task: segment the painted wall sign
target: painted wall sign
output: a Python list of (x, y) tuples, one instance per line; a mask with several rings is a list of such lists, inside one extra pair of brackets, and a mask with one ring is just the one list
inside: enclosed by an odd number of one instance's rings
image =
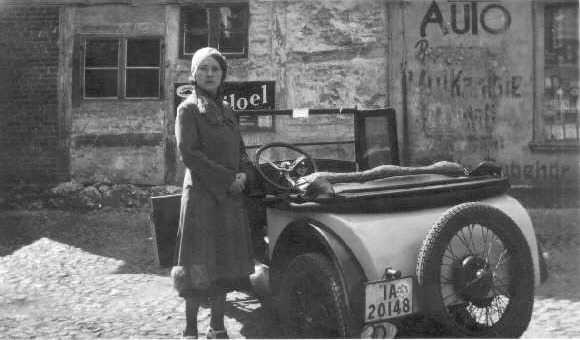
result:
[(505, 32), (510, 28), (511, 22), (511, 15), (509, 11), (499, 3), (495, 3), (486, 4), (479, 1), (463, 2), (448, 2), (450, 17), (446, 18), (437, 2), (433, 0), (430, 6), (423, 18), (420, 28), (420, 36), (425, 38), (427, 28), (431, 24), (437, 25), (443, 34), (448, 34), (452, 32), (456, 34), (469, 34), (478, 35), (481, 29), (490, 34), (499, 34)]
[(496, 74), (491, 72), (475, 74), (469, 70), (464, 70), (460, 68), (450, 68), (446, 70), (433, 70), (424, 68), (417, 71), (407, 71), (407, 85), (426, 90), (433, 96), (441, 98), (441, 96), (458, 97), (470, 99), (480, 99), (504, 97), (518, 98), (522, 96), (521, 89), (523, 78), (519, 75), (512, 75), (508, 73), (502, 74)]
[(568, 179), (572, 179), (573, 177), (571, 166), (567, 164), (556, 161), (549, 162), (537, 160), (535, 162), (525, 163), (521, 164), (513, 161), (509, 164), (502, 165), (504, 173), (512, 179), (517, 180), (548, 181), (554, 181)]
[[(522, 18), (510, 15), (517, 8), (506, 1), (486, 0), (430, 0), (426, 2), (412, 2), (409, 13), (419, 13), (416, 17), (410, 14), (407, 26), (411, 44), (407, 45), (408, 63), (403, 71), (404, 80), (410, 117), (408, 121), (413, 145), (412, 161), (421, 162), (433, 161), (443, 158), (453, 159), (465, 164), (475, 165), (483, 159), (495, 159), (502, 160), (511, 144), (519, 135), (506, 133), (520, 111), (527, 104), (526, 100), (531, 82), (513, 56), (513, 51), (502, 43), (512, 35), (505, 33), (522, 28)], [(539, 178), (543, 179), (544, 168), (540, 167)]]
[[(275, 81), (251, 81), (249, 82), (226, 82), (224, 88), (224, 95), (223, 99), (228, 103), (233, 110), (238, 111), (265, 110), (275, 110)], [(274, 128), (273, 117), (268, 115), (258, 117), (238, 114), (241, 130), (271, 130)], [(175, 83), (175, 109), (186, 98), (192, 93), (193, 85), (186, 83)]]

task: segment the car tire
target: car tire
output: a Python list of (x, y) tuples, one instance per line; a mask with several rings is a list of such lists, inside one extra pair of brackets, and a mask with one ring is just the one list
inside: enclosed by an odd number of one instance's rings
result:
[(423, 310), (441, 324), (443, 330), (448, 336), (469, 337), (489, 337), (512, 338), (520, 337), (528, 326), (532, 313), (534, 298), (534, 269), (530, 249), (524, 236), (513, 220), (496, 208), (476, 202), (471, 202), (456, 206), (445, 213), (433, 226), (424, 240), (419, 253), (417, 263), (417, 276)]
[(341, 285), (335, 268), (326, 256), (316, 253), (307, 253), (298, 256), (291, 260), (284, 272), (280, 288), (280, 318), (283, 334), (289, 338), (350, 338), (347, 319), (347, 306), (345, 302), (344, 291)]

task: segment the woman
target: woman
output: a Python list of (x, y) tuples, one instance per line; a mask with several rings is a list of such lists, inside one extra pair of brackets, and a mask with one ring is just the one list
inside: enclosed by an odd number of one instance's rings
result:
[(249, 276), (253, 271), (253, 264), (247, 216), (243, 206), (243, 193), (251, 167), (233, 111), (223, 102), (221, 90), (227, 71), (226, 60), (220, 52), (212, 48), (202, 48), (194, 54), (191, 64), (191, 80), (194, 87), (193, 93), (178, 106), (175, 129), (177, 144), (182, 160), (186, 167), (181, 205), (177, 264), (171, 271), (174, 286), (186, 301), (186, 326), (182, 335), (188, 338), (198, 337), (197, 316), (200, 303), (209, 297), (211, 302), (211, 314), (210, 325), (206, 334), (207, 338), (228, 338), (224, 323), (224, 310), (227, 291), (247, 286)]

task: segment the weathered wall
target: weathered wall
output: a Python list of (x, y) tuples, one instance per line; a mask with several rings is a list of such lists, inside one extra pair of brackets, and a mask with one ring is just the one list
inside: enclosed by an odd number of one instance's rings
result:
[[(179, 4), (153, 4), (137, 3), (130, 5), (112, 3), (84, 6), (62, 6), (59, 24), (58, 19), (59, 7), (50, 7), (51, 15), (47, 15), (42, 19), (56, 27), (41, 27), (40, 37), (48, 36), (52, 51), (45, 47), (43, 60), (55, 66), (47, 69), (47, 75), (31, 71), (23, 64), (19, 65), (35, 78), (43, 78), (32, 93), (42, 93), (43, 106), (31, 108), (30, 114), (47, 116), (46, 120), (33, 119), (37, 127), (23, 127), (36, 132), (35, 137), (54, 143), (44, 148), (41, 142), (32, 142), (28, 131), (20, 144), (35, 155), (31, 158), (45, 174), (59, 169), (79, 182), (117, 182), (143, 184), (180, 183), (184, 167), (178, 161), (173, 134), (175, 104), (172, 95), (174, 83), (188, 81), (190, 60), (178, 58), (179, 24)], [(318, 108), (358, 107), (362, 109), (386, 106), (386, 75), (385, 6), (382, 1), (364, 1), (278, 2), (250, 0), (249, 54), (247, 59), (231, 59), (228, 81), (274, 80), (276, 84), (276, 109), (303, 107)], [(137, 101), (97, 100), (75, 100), (75, 69), (78, 65), (75, 40), (80, 35), (161, 36), (165, 41), (164, 97), (160, 100)], [(276, 132), (243, 133), (248, 145), (257, 145), (274, 140), (310, 142), (315, 141), (353, 141), (352, 118), (325, 116), (301, 120), (280, 118), (275, 122)], [(316, 157), (333, 157), (355, 159), (352, 144), (309, 148)], [(34, 166), (23, 157), (7, 157), (21, 167), (11, 172), (23, 174), (22, 168), (33, 172)], [(36, 19), (34, 7), (18, 7), (23, 11), (32, 11), (19, 17)], [(58, 142), (55, 124), (61, 128), (63, 138)], [(12, 135), (2, 134), (6, 141), (19, 133), (12, 127)], [(6, 126), (15, 124), (13, 117), (1, 121)], [(64, 159), (63, 165), (53, 164), (57, 155)], [(5, 149), (20, 153), (23, 149), (10, 146)], [(49, 136), (38, 132), (40, 128), (54, 134)], [(36, 177), (41, 181), (47, 181), (46, 177)], [(58, 37), (60, 44), (53, 44)]]
[[(246, 75), (233, 72), (232, 77), (241, 80), (245, 78), (258, 79), (267, 75), (261, 75), (259, 70), (267, 64), (270, 69), (270, 76), (277, 82), (276, 105), (277, 109), (310, 108), (352, 108), (367, 109), (385, 106), (386, 86), (385, 70), (386, 66), (384, 30), (385, 7), (381, 1), (352, 2), (348, 1), (290, 2), (275, 2), (270, 5), (257, 1), (251, 8), (254, 15), (251, 28), (252, 47), (256, 49), (256, 55), (251, 51), (250, 62), (254, 71)], [(329, 116), (311, 117), (304, 120), (278, 117), (275, 134), (261, 133), (245, 134), (246, 141), (250, 146), (276, 140), (292, 142), (347, 141), (354, 139), (352, 116)], [(354, 160), (353, 146), (339, 145), (308, 148), (314, 157), (348, 159)]]
[[(471, 167), (483, 159), (495, 159), (502, 163), (513, 184), (541, 186), (578, 186), (578, 153), (540, 153), (530, 151), (528, 145), (532, 140), (535, 91), (533, 12), (531, 3), (506, 0), (501, 2), (399, 1), (274, 1), (250, 0), (249, 58), (229, 60), (228, 81), (275, 81), (276, 109), (357, 107), (363, 109), (393, 106), (398, 114), (399, 138), (404, 164), (422, 164), (449, 158)], [(177, 156), (173, 130), (175, 106), (173, 92), (174, 84), (187, 82), (190, 60), (178, 58), (179, 28), (179, 3), (159, 5), (146, 4), (67, 7), (62, 16), (64, 56), (60, 59), (65, 71), (59, 76), (63, 81), (61, 103), (64, 109), (65, 124), (70, 132), (70, 171), (74, 179), (81, 181), (124, 182), (145, 184), (180, 183), (184, 168)], [(158, 35), (165, 39), (164, 98), (158, 101), (91, 101), (73, 105), (71, 99), (74, 36), (80, 34)], [(353, 127), (348, 117), (311, 117), (306, 120), (276, 118), (276, 132), (243, 133), (248, 145), (258, 145), (273, 140), (309, 142), (320, 141), (346, 141), (353, 138)], [(352, 147), (339, 146), (309, 149), (317, 157), (355, 158)]]
[(407, 139), (405, 153), (410, 164), (420, 164), (442, 159), (451, 159), (472, 167), (484, 159), (494, 159), (502, 163), (513, 184), (543, 186), (578, 185), (578, 155), (566, 153), (537, 154), (531, 152), (528, 145), (533, 139), (534, 87), (534, 41), (532, 3), (519, 1), (481, 2), (413, 1), (399, 8), (403, 24), (400, 43), (404, 46), (406, 66), (401, 72), (406, 83), (402, 90), (406, 98)]
[[(163, 184), (165, 167), (163, 143), (164, 123), (167, 106), (165, 99), (159, 100), (86, 100), (74, 105), (70, 102), (67, 108), (70, 112), (71, 153), (71, 177), (80, 182), (130, 183), (143, 184)], [(70, 60), (75, 47), (71, 40), (75, 35), (96, 34), (114, 34), (128, 36), (152, 36), (165, 37), (165, 6), (130, 6), (114, 5), (108, 6), (69, 7), (66, 19), (71, 21), (66, 25), (73, 31), (67, 47)], [(73, 77), (70, 73), (68, 79), (72, 88)]]
[(59, 7), (25, 7), (0, 5), (0, 165), (0, 185), (23, 183), (54, 183), (68, 178), (66, 150), (63, 150), (63, 139), (59, 116), (58, 85), (59, 53)]
[[(385, 13), (386, 7), (383, 1), (309, 1), (285, 2), (250, 0), (250, 15), (249, 54), (247, 59), (230, 59), (229, 63), (231, 68), (228, 77), (228, 81), (272, 80), (276, 82), (276, 109), (357, 107), (363, 109), (386, 107), (387, 102), (386, 55)], [(258, 145), (275, 140), (290, 142), (341, 141), (353, 140), (352, 116), (340, 117), (323, 116), (319, 117), (310, 117), (304, 121), (278, 117), (275, 122), (276, 132), (243, 133), (247, 145)], [(354, 160), (353, 145), (340, 144), (336, 146), (310, 147), (306, 149), (316, 157), (348, 159)], [(175, 82), (186, 82), (189, 75), (189, 60), (172, 60), (169, 67), (175, 70)], [(173, 25), (168, 33), (168, 46), (177, 46), (178, 27)], [(175, 183), (182, 180), (183, 166), (177, 160), (175, 176), (170, 180)], [(177, 20), (177, 6), (171, 15)]]

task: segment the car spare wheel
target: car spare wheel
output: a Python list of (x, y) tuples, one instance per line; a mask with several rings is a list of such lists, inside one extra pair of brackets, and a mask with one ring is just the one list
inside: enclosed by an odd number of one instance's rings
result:
[(334, 267), (326, 256), (316, 253), (307, 253), (296, 257), (291, 261), (284, 272), (283, 279), (280, 286), (281, 310), (280, 316), (284, 335), (290, 338), (343, 338), (350, 337), (348, 330), (347, 317), (347, 309), (343, 290)]
[(433, 226), (424, 240), (418, 256), (417, 267), (417, 274), (423, 306), (426, 313), (440, 322), (449, 336), (470, 337), (489, 337), (512, 338), (521, 336), (528, 326), (532, 314), (534, 295), (534, 279), (533, 264), (529, 247), (524, 236), (513, 220), (496, 208), (479, 203), (460, 204), (446, 212)]

